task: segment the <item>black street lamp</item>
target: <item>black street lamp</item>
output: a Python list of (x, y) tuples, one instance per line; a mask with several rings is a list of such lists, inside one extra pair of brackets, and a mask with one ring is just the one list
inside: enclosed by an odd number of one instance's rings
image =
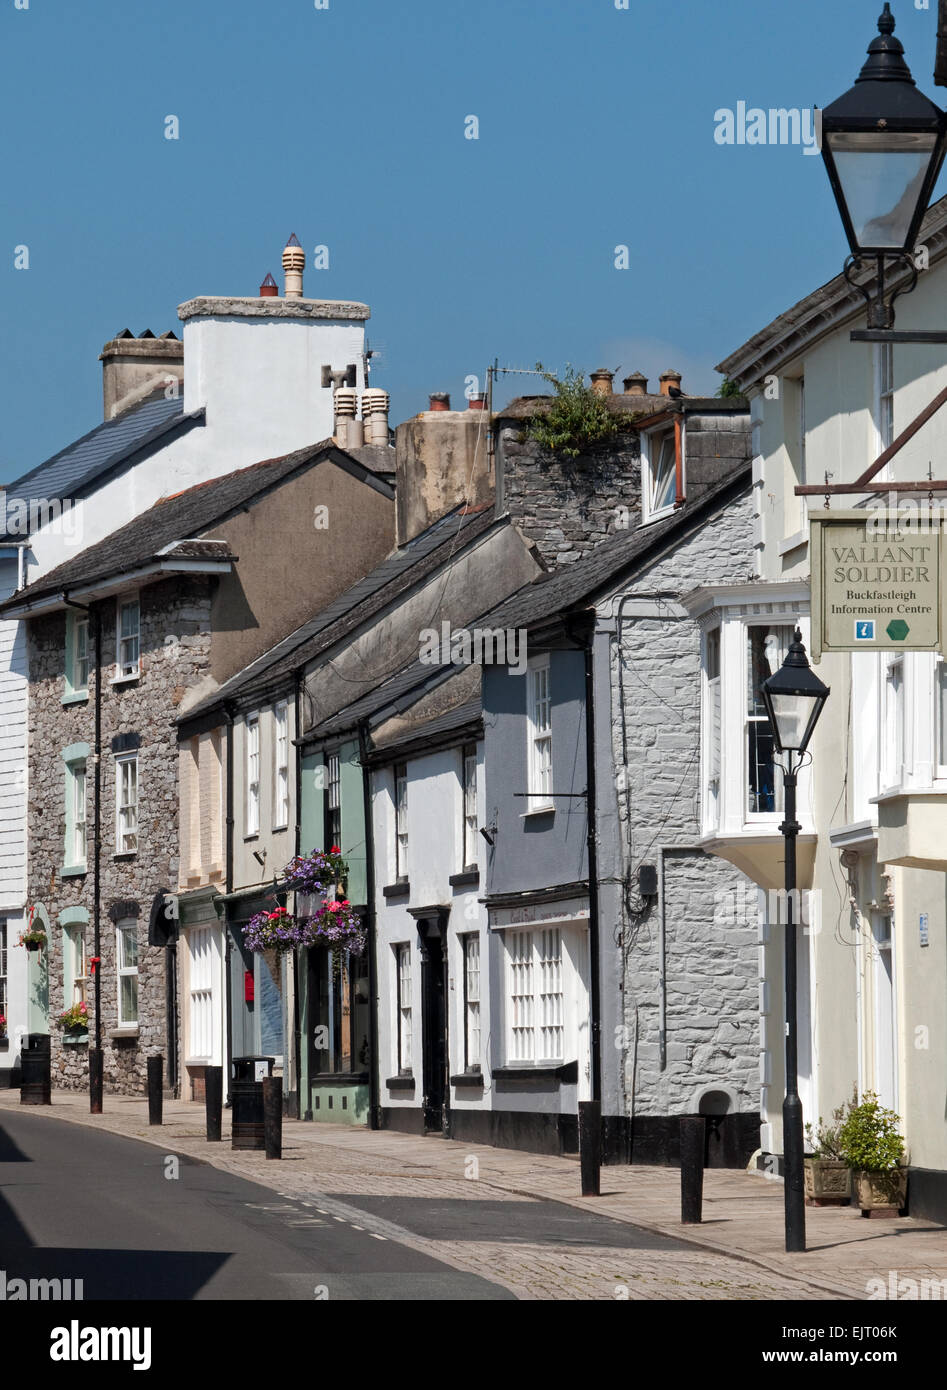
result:
[(761, 692), (774, 736), (775, 750), (786, 754), (783, 770), (785, 791), (784, 822), (779, 826), (785, 841), (785, 917), (786, 1085), (783, 1113), (784, 1191), (785, 1203), (785, 1247), (788, 1252), (805, 1251), (804, 1149), (802, 1104), (798, 1093), (797, 982), (796, 935), (792, 911), (796, 887), (796, 840), (801, 828), (796, 818), (797, 771), (830, 691), (811, 670), (802, 641), (801, 631), (797, 627), (783, 666), (762, 684)]
[[(869, 57), (853, 87), (822, 112), (822, 153), (851, 250), (845, 269), (846, 278), (864, 293), (869, 305), (869, 328), (891, 330), (894, 322), (893, 297), (885, 291), (885, 260), (899, 262), (909, 270), (909, 282), (895, 293), (913, 290), (917, 275), (913, 255), (919, 228), (927, 210), (947, 148), (947, 114), (918, 90), (904, 57), (904, 46), (894, 37), (895, 21), (887, 2), (878, 21), (879, 35), (868, 48)], [(851, 276), (865, 259), (877, 260), (878, 288), (874, 301)]]

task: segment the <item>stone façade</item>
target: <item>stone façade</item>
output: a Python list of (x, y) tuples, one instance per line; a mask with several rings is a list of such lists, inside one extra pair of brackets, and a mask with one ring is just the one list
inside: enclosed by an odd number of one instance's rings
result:
[[(101, 992), (105, 1090), (111, 1093), (139, 1094), (145, 1086), (147, 1056), (161, 1052), (167, 1060), (166, 949), (147, 945), (150, 908), (156, 892), (176, 886), (178, 871), (178, 744), (174, 722), (183, 693), (205, 675), (210, 662), (211, 580), (193, 577), (163, 581), (140, 589), (141, 671), (137, 679), (121, 685), (111, 684), (116, 653), (116, 600), (107, 598), (97, 605), (102, 621), (101, 800)], [(93, 759), (87, 761), (87, 873), (63, 878), (65, 835), (65, 771), (61, 750), (79, 741), (94, 747), (95, 677), (90, 640), (89, 699), (63, 705), (66, 616), (61, 612), (29, 622), (30, 696), (28, 770), (28, 887), (30, 904), (42, 903), (50, 922), (48, 961), (53, 1085), (77, 1088), (88, 1086), (88, 1045), (64, 1044), (55, 1020), (63, 1008), (63, 931), (59, 915), (67, 908), (84, 908), (90, 916), (84, 931), (87, 957), (93, 955)], [(114, 737), (125, 734), (139, 736), (138, 854), (116, 855)], [(137, 1036), (115, 1039), (118, 1015), (114, 916), (117, 903), (123, 914), (138, 915), (139, 1025)], [(93, 984), (86, 991), (91, 1013)]]

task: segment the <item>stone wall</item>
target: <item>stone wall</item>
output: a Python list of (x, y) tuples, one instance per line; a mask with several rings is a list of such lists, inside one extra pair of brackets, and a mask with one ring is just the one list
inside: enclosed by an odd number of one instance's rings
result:
[[(747, 1116), (747, 1131), (760, 1110), (756, 896), (754, 887), (733, 866), (698, 849), (701, 670), (699, 628), (673, 598), (706, 583), (746, 580), (752, 574), (752, 510), (749, 485), (741, 497), (691, 535), (673, 553), (637, 577), (612, 603), (617, 635), (613, 647), (613, 745), (628, 890), (623, 935), (624, 973), (624, 1089), (627, 1111), (648, 1136), (648, 1119), (696, 1112), (701, 1093), (711, 1088), (728, 1091), (732, 1111)], [(666, 1063), (662, 1068), (660, 1039), (661, 965), (660, 913), (656, 902), (639, 897), (637, 871), (642, 863), (660, 865), (664, 849)], [(650, 1135), (660, 1150), (655, 1121)]]
[[(101, 724), (101, 991), (105, 1089), (111, 1093), (139, 1094), (145, 1086), (147, 1055), (161, 1052), (167, 1060), (166, 949), (147, 945), (151, 903), (158, 890), (176, 887), (178, 876), (178, 751), (174, 719), (185, 690), (206, 675), (210, 653), (210, 581), (201, 577), (162, 581), (141, 590), (141, 675), (127, 684), (111, 685), (116, 651), (115, 600), (105, 600), (98, 606), (102, 616), (103, 694)], [(94, 955), (93, 843), (94, 773), (92, 756), (87, 761), (87, 873), (63, 878), (65, 824), (65, 770), (60, 751), (78, 741), (94, 746), (95, 672), (90, 638), (90, 699), (63, 706), (66, 615), (59, 613), (30, 622), (30, 666), (28, 872), (30, 903), (43, 903), (50, 919), (49, 990), (53, 1085), (88, 1086), (88, 1046), (63, 1045), (55, 1020), (63, 1008), (63, 930), (58, 917), (68, 907), (86, 908), (90, 916), (85, 935), (87, 957)], [(139, 735), (138, 853), (116, 855), (114, 738), (121, 733)], [(137, 1037), (113, 1038), (118, 1021), (114, 918), (138, 913), (139, 1028)], [(94, 996), (91, 981), (86, 990), (90, 1009)]]
[(640, 448), (637, 432), (622, 433), (603, 450), (569, 460), (541, 452), (536, 442), (522, 438), (524, 424), (501, 425), (497, 438), (497, 470), (503, 469), (505, 507), (525, 540), (535, 546), (548, 568), (573, 562), (615, 533), (637, 525), (640, 518)]

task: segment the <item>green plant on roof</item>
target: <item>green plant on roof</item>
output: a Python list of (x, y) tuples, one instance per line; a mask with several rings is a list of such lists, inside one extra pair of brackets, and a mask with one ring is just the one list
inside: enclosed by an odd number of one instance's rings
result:
[(568, 365), (562, 379), (545, 370), (540, 362), (535, 368), (556, 390), (548, 409), (532, 417), (524, 430), (525, 437), (534, 441), (542, 451), (558, 454), (567, 458), (574, 458), (610, 440), (621, 429), (621, 419), (610, 412), (602, 396), (585, 383), (584, 374)]

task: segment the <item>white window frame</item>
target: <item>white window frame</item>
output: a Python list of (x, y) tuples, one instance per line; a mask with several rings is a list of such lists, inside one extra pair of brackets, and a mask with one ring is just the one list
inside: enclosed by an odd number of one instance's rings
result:
[[(723, 792), (723, 764), (722, 751), (723, 729), (723, 679), (722, 675), (723, 643), (722, 624), (718, 622), (703, 633), (702, 674), (704, 689), (704, 771), (703, 780), (704, 827), (715, 830), (719, 825)], [(710, 658), (715, 650), (716, 662)]]
[(478, 863), (478, 813), (477, 798), (478, 794), (477, 781), (478, 759), (476, 744), (462, 746), (461, 753), (461, 871), (474, 870)]
[[(641, 435), (641, 473), (642, 523), (647, 524), (671, 515), (677, 508), (676, 427), (673, 422), (668, 426), (662, 426)], [(670, 501), (666, 500), (659, 505), (657, 501), (658, 485), (660, 477), (666, 478), (662, 493), (667, 497), (667, 482), (670, 482)], [(685, 430), (682, 422), (681, 437), (682, 476), (684, 465), (684, 442)], [(666, 471), (668, 464), (667, 445), (670, 449), (669, 471), (662, 472), (662, 463)]]
[[(116, 604), (116, 651), (115, 674), (112, 684), (137, 679), (140, 675), (141, 621), (140, 597), (136, 595), (119, 599)], [(123, 635), (123, 614), (130, 608), (136, 609), (136, 622), (134, 631)], [(126, 644), (133, 644), (134, 659), (124, 651)]]
[(275, 703), (273, 711), (274, 747), (274, 795), (273, 830), (287, 829), (289, 820), (289, 738), (288, 701), (284, 700)]
[(64, 988), (63, 1007), (66, 1009), (78, 1004), (87, 1002), (86, 987), (90, 982), (91, 978), (88, 974), (85, 929), (85, 923), (69, 923), (63, 927), (64, 938), (68, 946), (68, 956), (64, 950)]
[(527, 784), (528, 797), (526, 814), (553, 809), (554, 746), (552, 724), (551, 667), (549, 653), (529, 660), (527, 671)]
[[(880, 708), (881, 722), (879, 745), (881, 757), (881, 790), (885, 791), (902, 787), (904, 778), (907, 751), (906, 728), (907, 693), (906, 684), (907, 665), (904, 651), (893, 650), (881, 652)], [(899, 683), (896, 689), (892, 678), (895, 673), (899, 676)]]
[(461, 935), (460, 939), (462, 959), (463, 981), (462, 1005), (463, 1009), (463, 1065), (466, 1073), (479, 1073), (482, 1069), (482, 945), (479, 931)]
[(933, 696), (934, 706), (931, 726), (934, 731), (934, 746), (932, 760), (935, 779), (947, 781), (947, 707), (947, 661), (941, 656), (935, 656), (933, 668)]
[(397, 1075), (413, 1075), (413, 1005), (411, 963), (411, 946), (409, 942), (401, 942), (394, 945), (396, 1026), (395, 1034)]
[[(892, 344), (879, 343), (873, 345), (872, 362), (873, 390), (873, 404), (872, 409), (875, 449), (869, 462), (873, 462), (876, 457), (894, 442), (894, 369)], [(877, 476), (878, 482), (889, 481), (889, 466), (886, 465)]]
[[(138, 752), (115, 755), (115, 813), (116, 855), (136, 854), (139, 849), (139, 821), (138, 810), (140, 802), (140, 769)], [(124, 783), (125, 768), (134, 768), (133, 778), (129, 776), (129, 789), (135, 793), (126, 800)], [(126, 845), (126, 840), (135, 837), (133, 846)]]
[(203, 1062), (211, 1065), (215, 1054), (216, 1026), (216, 1010), (214, 984), (217, 972), (217, 955), (214, 928), (209, 925), (190, 927), (186, 934), (188, 953), (188, 980), (187, 1059), (189, 1063)]
[[(118, 1027), (123, 1028), (139, 1027), (140, 999), (138, 994), (140, 949), (138, 939), (138, 920), (134, 918), (123, 918), (116, 923), (115, 947)], [(123, 998), (122, 983), (125, 978), (134, 978), (136, 982), (136, 1003), (134, 1019), (126, 1017), (123, 1008)], [(125, 953), (125, 937), (128, 932), (133, 932), (135, 941), (135, 964), (127, 963)]]
[[(742, 623), (742, 707), (743, 813), (744, 823), (748, 825), (775, 822), (783, 818), (784, 790), (783, 776), (774, 760), (773, 785), (774, 809), (770, 811), (752, 811), (749, 806), (750, 780), (750, 755), (749, 732), (751, 723), (764, 724), (768, 722), (763, 716), (750, 716), (748, 705), (750, 670), (750, 629), (784, 629), (788, 635), (787, 648), (792, 639), (793, 623), (777, 615), (770, 620), (761, 622), (752, 618)], [(782, 662), (781, 657), (777, 669)]]
[(260, 831), (260, 720), (258, 710), (247, 713), (244, 726), (246, 791), (245, 808), (245, 838), (251, 838), (259, 835)]
[[(82, 614), (75, 610), (69, 610), (67, 614), (64, 671), (64, 684), (63, 703), (67, 704), (88, 699), (88, 689), (90, 665), (89, 632), (90, 625), (88, 615)], [(85, 655), (83, 659), (84, 673), (80, 670), (80, 634)]]
[[(505, 1036), (507, 1065), (518, 1067), (559, 1065), (566, 1060), (567, 1034), (567, 955), (561, 926), (550, 925), (526, 929), (512, 928), (504, 932), (505, 964), (505, 983), (504, 1000), (506, 1020)], [(558, 1049), (547, 1047), (551, 1035), (558, 1034)]]
[(408, 780), (406, 763), (398, 763), (393, 770), (394, 836), (394, 865), (395, 869), (394, 882), (408, 881), (408, 852), (409, 840), (408, 817)]
[(71, 790), (73, 802), (71, 831), (73, 842), (70, 862), (77, 866), (87, 864), (87, 762), (82, 762), (71, 765), (72, 780)]

